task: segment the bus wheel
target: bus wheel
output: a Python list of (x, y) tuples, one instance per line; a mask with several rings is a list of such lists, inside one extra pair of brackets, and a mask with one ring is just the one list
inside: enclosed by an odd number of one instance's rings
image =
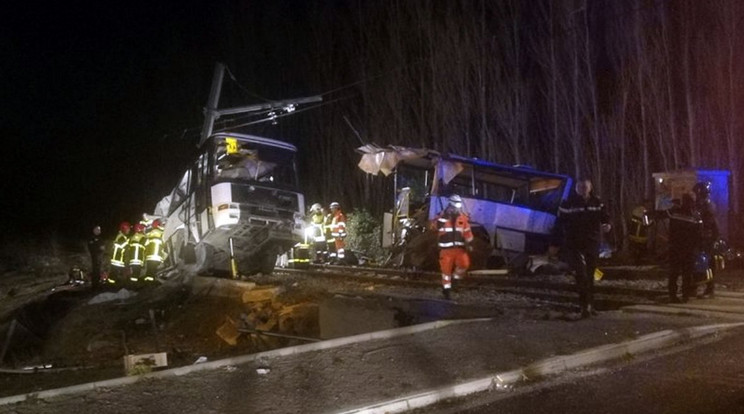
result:
[(200, 243), (195, 246), (195, 260), (196, 258), (195, 269), (197, 274), (210, 272), (213, 266), (213, 259), (215, 251), (214, 247), (206, 243)]
[(276, 264), (278, 255), (277, 248), (272, 247), (264, 250), (260, 257), (259, 270), (262, 274), (267, 275), (272, 274)]

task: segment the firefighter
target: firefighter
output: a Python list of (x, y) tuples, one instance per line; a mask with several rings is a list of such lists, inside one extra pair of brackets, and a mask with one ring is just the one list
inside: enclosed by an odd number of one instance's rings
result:
[(630, 247), (633, 254), (636, 265), (640, 264), (643, 256), (647, 252), (651, 230), (655, 223), (654, 218), (651, 212), (647, 207), (648, 201), (632, 209), (631, 215), (631, 223), (628, 236), (630, 243)]
[(91, 281), (91, 288), (94, 290), (98, 289), (101, 283), (102, 277), (102, 271), (104, 258), (105, 246), (104, 242), (101, 238), (101, 226), (94, 226), (92, 231), (93, 235), (88, 242), (88, 248), (91, 258), (91, 273), (90, 277)]
[(145, 234), (151, 230), (153, 221), (154, 221), (154, 218), (146, 213), (143, 213), (141, 218), (139, 222), (140, 225), (141, 223), (144, 227), (144, 232)]
[(438, 232), (439, 261), (441, 273), (442, 291), (445, 299), (450, 299), (453, 279), (463, 279), (470, 265), (470, 258), (469, 253), (472, 249), (471, 244), (473, 237), (468, 216), (462, 212), (462, 198), (458, 195), (450, 195), (447, 207), (435, 217), (432, 225)]
[(129, 244), (127, 248), (127, 265), (129, 269), (129, 279), (133, 282), (138, 282), (141, 274), (144, 263), (145, 249), (145, 233), (144, 235), (145, 225), (141, 223), (138, 223), (133, 226), (133, 231), (134, 231), (129, 240)]
[(85, 283), (85, 274), (81, 267), (77, 265), (73, 265), (68, 273), (68, 277), (67, 284), (74, 285), (81, 285)]
[(714, 293), (715, 276), (714, 247), (720, 236), (719, 230), (716, 219), (715, 205), (710, 198), (711, 192), (711, 183), (706, 181), (702, 181), (695, 184), (692, 191), (695, 195), (695, 209), (699, 215), (702, 221), (701, 250), (709, 257), (710, 272), (707, 272), (710, 276), (705, 284), (704, 296), (713, 297)]
[[(702, 221), (699, 215), (695, 210), (693, 197), (689, 194), (684, 194), (680, 205), (676, 205), (668, 210), (669, 224), (669, 263), (668, 290), (670, 302), (674, 303), (687, 302), (689, 297), (693, 294), (695, 287), (693, 280), (695, 258), (702, 235)], [(682, 280), (682, 300), (677, 296), (678, 290), (678, 280), (681, 276)]]
[(582, 319), (596, 314), (593, 301), (593, 285), (602, 234), (610, 231), (611, 227), (604, 203), (592, 193), (592, 182), (588, 179), (579, 179), (576, 184), (574, 191), (560, 206), (555, 228), (556, 242), (563, 246), (563, 254), (567, 262), (575, 272), (576, 281), (579, 292), (579, 299)]
[(345, 259), (345, 239), (347, 235), (346, 230), (346, 217), (338, 202), (332, 202), (329, 206), (331, 213), (330, 231), (334, 244), (334, 253), (335, 257), (332, 261), (336, 263), (342, 263)]
[(111, 273), (107, 280), (108, 283), (113, 284), (123, 279), (126, 272), (126, 251), (128, 246), (131, 227), (129, 222), (125, 221), (121, 223), (120, 222), (119, 231), (113, 243), (112, 255), (110, 261), (111, 269)]
[(325, 214), (320, 203), (316, 203), (311, 206), (309, 220), (308, 237), (312, 239), (314, 252), (315, 252), (315, 263), (324, 263), (327, 259), (327, 243), (325, 231)]
[(155, 219), (152, 223), (152, 229), (146, 234), (145, 251), (145, 259), (146, 261), (144, 282), (150, 282), (154, 281), (158, 269), (167, 256), (163, 244), (163, 225), (161, 219)]

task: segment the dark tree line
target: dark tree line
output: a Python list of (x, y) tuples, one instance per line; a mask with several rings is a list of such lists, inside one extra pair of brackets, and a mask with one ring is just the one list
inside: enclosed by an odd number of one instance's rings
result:
[[(292, 66), (277, 71), (277, 82), (301, 78), (307, 91), (324, 94), (325, 104), (310, 112), (299, 145), (313, 160), (305, 162), (308, 199), (337, 199), (351, 208), (381, 206), (375, 201), (392, 197), (383, 190), (382, 179), (370, 179), (356, 167), (359, 158), (353, 150), (363, 142), (426, 147), (506, 164), (527, 164), (540, 169), (592, 178), (600, 195), (608, 201), (618, 229), (623, 229), (630, 209), (653, 195), (652, 173), (691, 167), (732, 171), (733, 217), (740, 217), (742, 126), (737, 111), (744, 106), (744, 96), (739, 80), (744, 73), (744, 65), (736, 47), (744, 41), (744, 28), (740, 28), (744, 5), (738, 0), (466, 0), (326, 0), (318, 0), (302, 6), (303, 19), (292, 28), (294, 46), (286, 50), (285, 37), (249, 47), (260, 57), (271, 55), (272, 47), (285, 49), (269, 60)], [(255, 67), (256, 54), (233, 57), (236, 66)], [(299, 93), (285, 83), (277, 86), (288, 96)], [(240, 19), (236, 18), (231, 30), (241, 34)]]

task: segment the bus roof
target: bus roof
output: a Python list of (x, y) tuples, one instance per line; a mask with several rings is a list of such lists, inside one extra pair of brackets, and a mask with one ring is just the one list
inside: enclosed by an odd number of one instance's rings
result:
[(222, 133), (217, 133), (212, 135), (211, 140), (218, 137), (225, 138), (234, 138), (243, 141), (256, 143), (264, 145), (271, 146), (297, 152), (297, 148), (293, 145), (286, 142), (273, 139), (246, 134), (226, 132)]
[[(532, 177), (551, 178), (565, 180), (571, 178), (566, 175), (538, 170), (528, 166), (510, 166), (491, 162), (475, 158), (465, 157), (453, 154), (448, 154), (425, 148), (412, 148), (397, 146), (380, 147), (373, 144), (368, 144), (356, 150), (363, 155), (360, 168), (374, 175), (379, 171), (381, 166), (387, 167), (387, 171), (391, 171), (399, 164), (425, 169), (431, 169), (441, 160), (455, 162), (478, 167), (498, 173), (504, 176), (522, 179), (528, 179)], [(377, 155), (392, 153), (397, 155), (388, 161), (385, 157), (381, 157)], [(383, 171), (387, 176), (388, 172)]]

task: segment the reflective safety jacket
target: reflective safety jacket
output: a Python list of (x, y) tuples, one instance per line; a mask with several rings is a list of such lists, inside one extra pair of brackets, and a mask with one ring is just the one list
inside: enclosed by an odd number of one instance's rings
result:
[(346, 217), (340, 208), (339, 208), (333, 216), (331, 223), (331, 237), (343, 239), (347, 236), (346, 229)]
[(161, 229), (153, 228), (146, 234), (145, 251), (145, 260), (150, 261), (163, 262), (167, 256), (164, 250), (162, 237), (164, 232)]
[(128, 263), (129, 266), (140, 266), (144, 264), (145, 244), (144, 246), (145, 235), (140, 232), (136, 232), (129, 238), (129, 244), (127, 249)]
[(120, 231), (114, 240), (113, 245), (113, 250), (111, 258), (111, 265), (117, 267), (125, 267), (125, 254), (129, 241), (128, 236), (124, 234)]
[(326, 242), (325, 231), (325, 218), (322, 212), (316, 212), (311, 215), (310, 220), (310, 224), (313, 228), (312, 238), (316, 242)]
[(446, 210), (435, 218), (435, 225), (438, 232), (438, 245), (440, 249), (459, 248), (463, 248), (473, 240), (473, 234), (469, 222), (468, 216), (462, 213), (449, 214)]

